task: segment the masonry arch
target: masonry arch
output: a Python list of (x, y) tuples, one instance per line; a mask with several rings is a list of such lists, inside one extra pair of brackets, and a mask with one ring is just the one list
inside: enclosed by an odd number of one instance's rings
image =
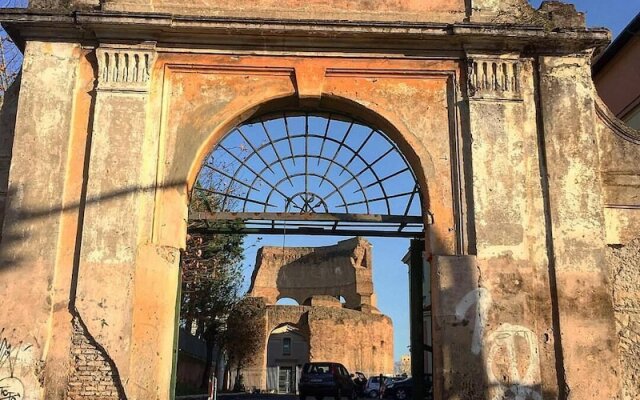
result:
[(266, 358), (267, 380), (267, 391), (282, 394), (295, 394), (300, 375), (301, 369), (305, 362), (309, 362), (309, 339), (307, 334), (295, 324), (291, 323), (283, 323), (269, 332), (267, 340)]
[[(450, 144), (442, 145), (442, 137), (436, 140), (440, 147), (439, 152), (446, 151), (446, 157), (435, 158), (426, 146), (425, 137), (434, 137), (437, 128), (446, 139), (443, 143), (449, 143), (452, 134), (448, 112), (438, 112), (433, 122), (421, 123), (407, 120), (407, 116), (398, 113), (394, 104), (377, 104), (347, 93), (329, 92), (313, 104), (303, 102), (285, 88), (266, 86), (252, 93), (256, 96), (246, 96), (232, 103), (213, 106), (216, 100), (202, 95), (187, 109), (168, 110), (164, 142), (172, 143), (173, 148), (166, 148), (160, 155), (159, 188), (156, 197), (154, 235), (158, 244), (173, 247), (183, 247), (188, 222), (199, 219), (188, 215), (188, 204), (193, 195), (195, 183), (203, 161), (224, 140), (228, 133), (252, 120), (276, 113), (336, 114), (354, 120), (383, 133), (396, 148), (410, 168), (418, 185), (419, 213), (414, 215), (425, 230), (416, 236), (412, 232), (411, 237), (425, 238), (427, 245), (422, 244), (422, 249), (441, 254), (453, 254), (460, 249), (459, 243), (461, 239), (456, 226), (451, 164), (447, 157), (451, 155)], [(446, 75), (433, 75), (446, 87)], [(422, 116), (419, 120), (428, 121), (431, 116)]]
[[(248, 121), (267, 115), (289, 111), (343, 115), (351, 117), (369, 126), (374, 127), (384, 133), (398, 148), (406, 159), (414, 172), (421, 191), (424, 209), (428, 210), (430, 203), (430, 198), (428, 189), (430, 181), (437, 181), (431, 154), (422, 142), (399, 120), (394, 121), (385, 115), (384, 110), (375, 110), (371, 107), (367, 107), (351, 99), (334, 95), (323, 95), (322, 100), (315, 106), (301, 106), (298, 97), (287, 94), (277, 94), (268, 98), (256, 99), (242, 108), (220, 118), (221, 122), (211, 128), (209, 133), (200, 144), (194, 154), (186, 176), (187, 191), (190, 195), (204, 161), (226, 135), (237, 127), (243, 125)], [(173, 179), (180, 178), (174, 175)]]
[[(382, 130), (341, 111), (330, 111), (297, 107), (259, 114), (234, 127), (218, 141), (203, 163), (195, 183), (191, 184), (190, 205), (208, 204), (205, 209), (190, 207), (189, 231), (199, 234), (222, 234), (240, 231), (247, 233), (350, 236), (359, 231), (366, 236), (423, 238), (430, 221), (425, 209), (422, 189), (412, 166), (395, 142)], [(322, 263), (323, 256), (311, 252), (303, 257), (308, 261), (297, 260), (274, 273), (266, 273), (262, 283), (256, 266), (249, 291), (251, 295), (265, 298), (268, 304), (277, 305), (281, 297), (300, 299), (312, 297), (319, 307), (343, 307), (339, 297), (344, 294), (346, 307), (354, 312), (379, 313), (374, 302), (372, 281), (359, 281), (358, 268), (370, 268), (370, 250), (363, 249), (363, 253), (351, 259), (354, 265), (342, 268), (340, 263), (325, 269)], [(297, 376), (295, 365), (276, 365), (277, 369), (285, 368), (284, 385), (277, 384), (277, 390), (288, 392), (293, 387), (291, 381)], [(267, 341), (267, 386), (274, 386), (274, 378), (269, 354), (272, 344), (270, 335)], [(302, 271), (298, 266), (301, 262), (309, 267), (302, 275), (315, 277), (302, 286), (291, 284)], [(421, 334), (419, 347), (414, 343), (418, 355), (414, 364), (422, 364), (424, 341)], [(264, 382), (255, 368), (251, 368), (254, 382)], [(275, 275), (277, 286), (271, 287), (265, 282)], [(422, 326), (424, 318), (420, 315), (411, 322)], [(362, 367), (364, 358), (353, 362)], [(375, 359), (377, 344), (371, 348)], [(293, 339), (286, 337), (289, 346)]]

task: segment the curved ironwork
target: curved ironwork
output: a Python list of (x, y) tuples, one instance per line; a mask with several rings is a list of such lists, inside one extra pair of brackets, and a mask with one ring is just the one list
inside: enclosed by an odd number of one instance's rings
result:
[[(346, 227), (350, 223), (362, 223), (362, 218), (354, 216), (371, 215), (389, 217), (385, 220), (399, 231), (408, 227), (421, 228), (422, 210), (420, 192), (415, 176), (409, 164), (398, 148), (384, 133), (350, 117), (334, 114), (292, 112), (275, 114), (251, 120), (232, 130), (207, 157), (194, 188), (194, 196), (202, 198), (216, 196), (214, 211), (220, 215), (208, 219), (222, 219), (221, 215), (230, 218), (234, 215), (239, 219), (260, 220), (259, 215), (280, 215), (282, 221), (290, 221), (299, 213), (298, 221), (329, 221), (336, 231), (341, 220)], [(374, 219), (368, 218), (367, 223), (381, 222), (383, 218)], [(335, 219), (341, 215), (349, 217)]]

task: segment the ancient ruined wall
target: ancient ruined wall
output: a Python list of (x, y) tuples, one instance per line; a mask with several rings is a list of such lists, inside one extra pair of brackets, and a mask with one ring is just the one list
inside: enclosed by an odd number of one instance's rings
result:
[(336, 245), (323, 247), (288, 248), (276, 247), (264, 247), (259, 250), (249, 292), (251, 296), (264, 297), (268, 304), (275, 304), (279, 298), (294, 298), (300, 305), (315, 295), (343, 296), (346, 301), (345, 306), (352, 309), (360, 309), (362, 305), (370, 306), (373, 292), (371, 246), (365, 239), (355, 238), (340, 242)]
[(308, 313), (308, 323), (310, 335), (310, 361), (333, 361), (342, 363), (352, 373), (356, 371), (364, 372), (368, 376), (382, 373), (387, 374), (393, 374), (393, 326), (390, 318), (383, 315), (364, 313), (352, 310), (318, 307), (314, 307)]
[[(332, 307), (313, 306), (289, 306), (271, 305), (266, 307), (266, 328), (264, 333), (265, 344), (273, 330), (285, 324), (295, 326), (309, 342), (309, 353), (310, 361), (330, 361), (343, 363), (351, 373), (357, 371), (363, 372), (368, 376), (382, 373), (393, 374), (393, 324), (388, 316)], [(264, 350), (254, 355), (250, 364), (244, 373), (246, 385), (266, 388), (266, 371), (267, 349), (265, 345)]]

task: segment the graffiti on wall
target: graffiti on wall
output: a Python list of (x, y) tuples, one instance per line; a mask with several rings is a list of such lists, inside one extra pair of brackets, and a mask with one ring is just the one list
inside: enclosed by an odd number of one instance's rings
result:
[(543, 400), (536, 388), (540, 381), (539, 355), (536, 334), (524, 326), (503, 323), (487, 337), (488, 350), (486, 356), (486, 365), (488, 381), (492, 388), (492, 400), (499, 400), (510, 398), (517, 400)]
[(482, 347), (482, 339), (483, 337), (489, 310), (492, 304), (492, 300), (490, 292), (485, 288), (479, 288), (471, 291), (465, 295), (456, 307), (455, 315), (457, 320), (461, 323), (465, 318), (465, 316), (472, 305), (476, 304), (475, 315), (475, 325), (473, 334), (471, 352), (476, 355), (480, 354)]
[(492, 400), (501, 400), (507, 398), (517, 400), (543, 400), (536, 387), (540, 381), (539, 352), (537, 340), (535, 333), (529, 329), (523, 326), (504, 323), (487, 335), (484, 341), (489, 312), (493, 302), (491, 294), (487, 288), (478, 288), (467, 293), (458, 303), (455, 310), (455, 319), (461, 323), (474, 304), (475, 321), (470, 351), (477, 356), (484, 350), (485, 366)]
[(15, 369), (18, 363), (21, 344), (17, 348), (15, 348), (4, 335), (4, 329), (0, 329), (0, 400), (22, 400), (24, 397), (24, 386), (21, 380), (15, 376)]

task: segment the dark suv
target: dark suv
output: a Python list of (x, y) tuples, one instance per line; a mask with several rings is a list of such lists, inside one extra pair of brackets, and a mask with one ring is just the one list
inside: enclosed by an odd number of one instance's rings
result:
[(333, 397), (338, 400), (344, 397), (351, 399), (356, 399), (356, 389), (351, 376), (347, 370), (342, 364), (330, 362), (312, 362), (304, 364), (299, 383), (299, 394), (300, 400), (305, 400), (307, 396), (313, 396), (317, 400), (321, 400), (324, 396)]

